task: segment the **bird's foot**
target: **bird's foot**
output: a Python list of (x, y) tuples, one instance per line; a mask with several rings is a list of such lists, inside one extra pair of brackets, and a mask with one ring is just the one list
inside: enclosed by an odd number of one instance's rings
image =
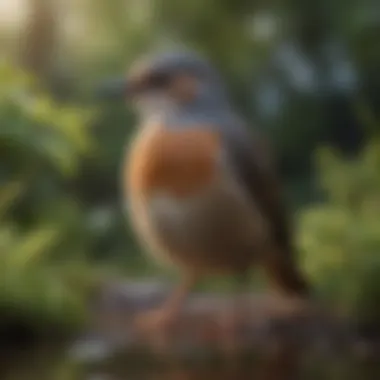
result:
[(175, 323), (177, 319), (176, 314), (172, 309), (164, 308), (159, 309), (146, 312), (138, 316), (136, 320), (136, 325), (138, 329), (144, 332), (152, 333), (159, 332), (166, 332), (172, 328)]

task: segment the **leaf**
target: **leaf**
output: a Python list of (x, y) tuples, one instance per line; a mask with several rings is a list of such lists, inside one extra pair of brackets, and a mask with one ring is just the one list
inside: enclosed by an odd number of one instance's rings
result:
[(9, 257), (9, 265), (16, 268), (18, 270), (32, 264), (34, 265), (43, 259), (45, 255), (49, 253), (54, 245), (57, 244), (60, 234), (57, 228), (49, 227), (43, 227), (32, 231), (22, 237), (21, 241), (18, 242), (10, 253), (8, 253)]
[(7, 184), (0, 189), (0, 221), (5, 215), (9, 209), (25, 190), (25, 184), (19, 181), (14, 181)]

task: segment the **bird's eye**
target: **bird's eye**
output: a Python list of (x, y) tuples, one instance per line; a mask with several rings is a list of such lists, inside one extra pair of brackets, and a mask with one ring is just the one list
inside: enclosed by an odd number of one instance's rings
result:
[(158, 89), (161, 89), (168, 85), (170, 81), (170, 77), (168, 74), (164, 73), (154, 73), (149, 76), (149, 83), (150, 87)]

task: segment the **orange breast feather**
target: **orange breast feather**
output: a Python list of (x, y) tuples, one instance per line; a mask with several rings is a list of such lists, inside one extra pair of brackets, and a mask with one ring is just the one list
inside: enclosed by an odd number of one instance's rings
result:
[(149, 125), (148, 130), (142, 130), (140, 135), (132, 145), (126, 166), (127, 173), (125, 173), (126, 185), (131, 194), (138, 194), (142, 196), (147, 196), (157, 189), (162, 189), (177, 197), (184, 197), (194, 194), (210, 182), (215, 175), (217, 158), (220, 148), (220, 140), (218, 134), (205, 129), (169, 130), (159, 127)]

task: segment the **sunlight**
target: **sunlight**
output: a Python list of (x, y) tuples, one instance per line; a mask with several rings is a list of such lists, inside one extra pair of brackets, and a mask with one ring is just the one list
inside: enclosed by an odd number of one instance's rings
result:
[(14, 28), (20, 26), (24, 21), (26, 17), (28, 8), (28, 4), (27, 0), (0, 0), (0, 20), (1, 28)]

